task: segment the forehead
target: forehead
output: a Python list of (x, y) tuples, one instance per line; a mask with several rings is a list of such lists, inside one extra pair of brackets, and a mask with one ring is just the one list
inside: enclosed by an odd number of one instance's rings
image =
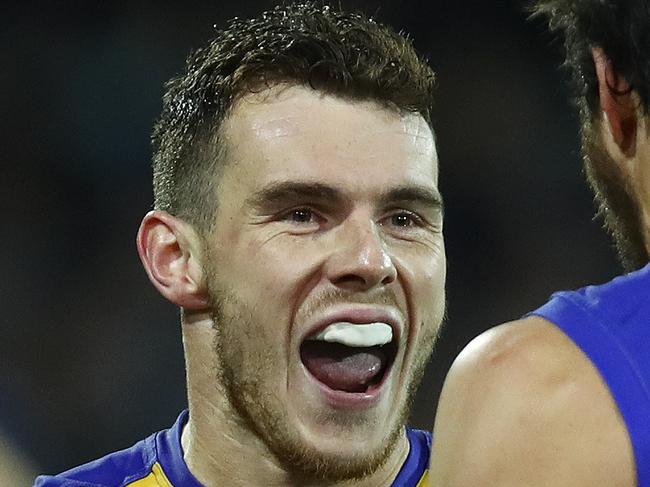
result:
[(336, 186), (343, 190), (358, 191), (386, 190), (385, 186), (411, 184), (437, 186), (437, 154), (433, 135), (426, 121), (418, 114), (402, 114), (372, 102), (353, 101), (321, 93), (307, 87), (295, 86), (269, 89), (261, 93), (248, 95), (236, 103), (222, 128), (222, 138), (228, 147), (228, 163), (222, 179), (223, 184), (235, 183), (240, 187), (255, 190), (268, 183), (295, 180), (322, 182)]

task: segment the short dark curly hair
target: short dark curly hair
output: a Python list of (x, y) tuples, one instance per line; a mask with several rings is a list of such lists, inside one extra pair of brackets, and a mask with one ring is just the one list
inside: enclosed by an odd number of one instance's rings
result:
[(626, 189), (626, 185), (612, 175), (611, 168), (613, 164), (605, 150), (596, 124), (601, 118), (598, 82), (592, 52), (592, 48), (601, 48), (610, 61), (615, 72), (626, 79), (631, 89), (638, 94), (645, 116), (650, 112), (650, 2), (646, 0), (537, 0), (532, 9), (534, 17), (541, 16), (548, 19), (550, 30), (563, 36), (566, 55), (565, 65), (570, 71), (574, 89), (575, 101), (580, 115), (585, 172), (587, 180), (594, 191), (599, 215), (603, 218), (605, 229), (612, 235), (621, 262), (626, 270), (638, 269), (648, 263), (650, 259), (644, 241), (643, 224), (639, 203)]
[(249, 20), (233, 19), (208, 44), (188, 57), (185, 72), (167, 82), (162, 113), (155, 125), (152, 138), (154, 150), (153, 163), (155, 207), (185, 219), (202, 230), (211, 227), (212, 216), (217, 207), (216, 180), (227, 156), (227, 150), (219, 139), (219, 130), (235, 101), (249, 93), (280, 84), (311, 86), (315, 90), (353, 100), (374, 101), (392, 109), (420, 114), (430, 126), (435, 76), (427, 62), (416, 53), (409, 39), (359, 13), (345, 13), (338, 8), (312, 3), (282, 5)]
[(600, 46), (611, 61), (615, 71), (626, 78), (632, 89), (638, 93), (646, 113), (650, 107), (650, 3), (646, 0), (537, 0), (532, 7), (533, 15), (548, 18), (550, 30), (563, 36), (566, 57), (565, 65), (570, 71), (577, 104), (584, 127), (588, 127), (591, 121), (600, 117), (598, 86), (591, 48)]

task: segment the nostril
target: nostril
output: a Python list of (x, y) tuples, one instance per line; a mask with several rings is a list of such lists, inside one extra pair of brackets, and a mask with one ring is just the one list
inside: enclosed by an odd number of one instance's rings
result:
[(393, 274), (383, 277), (385, 278), (381, 281), (383, 285), (387, 285), (391, 283), (395, 280), (395, 276)]
[[(363, 289), (369, 287), (368, 281), (358, 274), (354, 274), (350, 273), (338, 277), (334, 282), (337, 286), (350, 289)], [(372, 286), (372, 284), (369, 285)]]
[(333, 280), (333, 284), (341, 288), (352, 290), (365, 290), (370, 289), (378, 285), (386, 286), (395, 281), (395, 276), (393, 273), (382, 276), (372, 275), (364, 275), (361, 273), (348, 273), (338, 277), (337, 279)]

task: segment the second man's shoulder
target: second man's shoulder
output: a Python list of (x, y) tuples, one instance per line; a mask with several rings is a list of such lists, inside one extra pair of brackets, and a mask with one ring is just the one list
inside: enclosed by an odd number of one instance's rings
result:
[(529, 485), (533, 486), (634, 485), (633, 455), (625, 426), (607, 386), (587, 356), (556, 326), (540, 317), (533, 316), (492, 328), (473, 340), (456, 359), (447, 377), (440, 400), (436, 421), (432, 470), (438, 468), (445, 481), (434, 485), (462, 486), (480, 480), (483, 486)]
[(555, 388), (558, 382), (581, 373), (588, 373), (593, 368), (589, 359), (559, 328), (541, 317), (533, 316), (497, 326), (486, 331), (471, 341), (457, 357), (450, 371), (450, 375), (460, 375), (469, 380), (485, 382), (485, 387), (490, 387), (495, 381), (506, 380), (512, 385), (512, 381), (522, 380), (523, 385), (536, 385), (544, 389)]

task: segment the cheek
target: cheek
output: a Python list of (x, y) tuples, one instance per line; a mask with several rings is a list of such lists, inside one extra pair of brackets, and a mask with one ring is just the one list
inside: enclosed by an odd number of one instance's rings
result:
[(427, 279), (432, 283), (433, 290), (432, 291), (435, 298), (435, 319), (441, 321), (445, 312), (446, 298), (445, 288), (446, 284), (446, 274), (447, 266), (445, 250), (443, 245), (438, 256), (427, 275)]
[(431, 295), (430, 293), (444, 288), (446, 277), (446, 261), (445, 248), (442, 239), (439, 244), (423, 249), (419, 252), (414, 252), (402, 260), (406, 272), (413, 284), (414, 291), (418, 292), (421, 288), (426, 295)]
[(422, 320), (426, 322), (441, 320), (444, 313), (445, 301), (446, 262), (444, 247), (442, 244), (440, 247), (417, 254), (411, 254), (409, 259), (402, 259), (400, 263), (401, 270), (407, 290), (410, 295), (411, 305), (418, 321)]
[(642, 202), (644, 202), (650, 206), (650, 161), (645, 160), (645, 164), (639, 164), (639, 178), (633, 178), (633, 180), (637, 181), (640, 186), (638, 190), (640, 194)]
[(433, 282), (444, 291), (445, 286), (446, 282), (446, 275), (447, 265), (444, 244), (443, 244), (440, 250), (440, 252), (432, 267), (430, 272), (429, 279)]
[(322, 259), (322, 247), (313, 240), (304, 237), (292, 238), (281, 235), (263, 242), (253, 242), (248, 245), (246, 251), (247, 261), (242, 264), (250, 270), (252, 279), (264, 280), (266, 288), (275, 293), (301, 282), (318, 268)]
[[(311, 261), (303, 244), (302, 250), (295, 246), (279, 245), (280, 241), (270, 241), (262, 242), (254, 241), (238, 247), (234, 246), (222, 253), (217, 271), (217, 278), (222, 288), (237, 296), (239, 303), (247, 308), (252, 315), (252, 322), (263, 324), (264, 328), (277, 330), (284, 329), (290, 325), (297, 306), (311, 284), (310, 280), (313, 276), (313, 267), (307, 264)], [(274, 339), (284, 335), (276, 333)]]

